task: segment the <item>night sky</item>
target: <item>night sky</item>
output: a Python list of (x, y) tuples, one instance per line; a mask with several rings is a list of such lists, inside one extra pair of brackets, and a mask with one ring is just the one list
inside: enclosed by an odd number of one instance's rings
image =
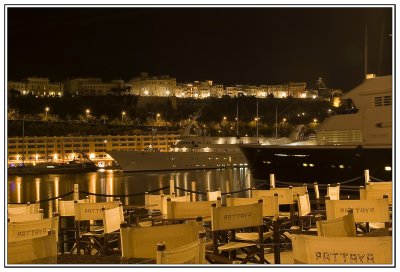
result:
[(147, 8), (137, 6), (97, 8), (66, 7), (45, 8), (38, 6), (33, 8), (19, 7), (8, 7), (7, 28), (8, 80), (20, 80), (28, 76), (49, 77), (51, 81), (59, 81), (71, 77), (100, 77), (104, 80), (119, 79), (129, 80), (145, 70), (151, 75), (169, 75), (181, 82), (209, 79), (226, 86), (237, 84), (283, 84), (292, 81), (306, 81), (309, 87), (313, 87), (317, 78), (322, 77), (328, 87), (348, 90), (361, 82), (364, 77), (364, 41), (365, 25), (368, 24), (369, 72), (383, 75), (392, 74), (392, 9), (379, 7), (335, 8), (330, 7), (314, 8), (304, 6), (300, 8), (249, 7), (229, 8), (194, 7), (190, 8), (165, 7)]

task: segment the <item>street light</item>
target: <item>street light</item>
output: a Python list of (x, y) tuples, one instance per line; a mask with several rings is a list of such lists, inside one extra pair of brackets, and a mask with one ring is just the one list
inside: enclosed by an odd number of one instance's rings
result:
[(259, 131), (258, 130), (258, 123), (260, 119), (259, 117), (255, 117), (254, 119), (256, 127), (256, 137), (258, 138)]
[(86, 118), (87, 120), (86, 121), (88, 122), (90, 114), (90, 109), (86, 109), (85, 114), (86, 112)]
[(49, 112), (50, 108), (49, 107), (45, 107), (45, 116), (47, 121), (48, 110)]
[(159, 113), (157, 113), (156, 116), (156, 122), (158, 126), (159, 124), (161, 114)]
[(126, 114), (126, 112), (124, 111), (122, 111), (121, 116), (121, 121), (123, 121)]

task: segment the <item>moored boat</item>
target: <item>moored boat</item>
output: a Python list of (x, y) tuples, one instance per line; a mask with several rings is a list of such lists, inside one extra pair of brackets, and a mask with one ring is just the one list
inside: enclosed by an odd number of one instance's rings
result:
[(367, 168), (373, 177), (382, 180), (392, 180), (392, 76), (384, 76), (366, 79), (363, 83), (353, 89), (342, 97), (342, 109), (338, 110), (336, 114), (331, 116), (321, 124), (316, 132), (316, 139), (311, 141), (296, 142), (285, 145), (255, 145), (241, 144), (240, 148), (246, 157), (253, 176), (253, 178), (267, 180), (270, 174), (275, 174), (277, 180), (288, 183), (311, 183), (315, 182), (326, 184), (339, 182), (351, 185), (363, 185), (365, 180), (361, 177)]
[(34, 164), (23, 164), (15, 166), (8, 167), (7, 171), (8, 175), (30, 175), (53, 174), (66, 174), (95, 172), (99, 168), (92, 162), (80, 162), (72, 161), (68, 163), (62, 163), (58, 164), (54, 163), (47, 163), (32, 165)]
[[(243, 167), (247, 166), (247, 161), (240, 149), (238, 145), (242, 143), (255, 144), (263, 143), (264, 144), (270, 144), (268, 138), (258, 137), (221, 137), (199, 136), (183, 136), (178, 142), (167, 151), (150, 150), (146, 151), (109, 151), (107, 152), (118, 164), (124, 172), (149, 171), (180, 170), (197, 169), (210, 169), (232, 167)], [(291, 141), (287, 137), (279, 140), (282, 143), (287, 143)]]

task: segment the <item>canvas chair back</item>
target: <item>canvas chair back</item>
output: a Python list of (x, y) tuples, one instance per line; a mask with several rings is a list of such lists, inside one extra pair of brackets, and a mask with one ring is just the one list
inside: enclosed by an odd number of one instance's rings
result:
[(75, 221), (96, 220), (103, 220), (103, 215), (102, 208), (110, 209), (112, 208), (119, 207), (120, 202), (118, 201), (114, 201), (110, 202), (106, 202), (88, 203), (83, 203), (75, 202), (74, 205)]
[(8, 242), (27, 240), (42, 237), (48, 235), (48, 230), (54, 229), (57, 239), (58, 237), (59, 217), (55, 216), (55, 217), (37, 220), (32, 221), (14, 222), (8, 224)]
[(10, 213), (8, 214), (8, 218), (9, 222), (20, 222), (29, 221), (40, 220), (44, 218), (44, 214), (42, 209), (39, 213), (21, 214), (14, 214)]
[(366, 200), (373, 199), (371, 200), (377, 199), (381, 199), (386, 195), (388, 196), (389, 204), (392, 204), (392, 182), (371, 182), (364, 187), (360, 188), (360, 199)]
[(31, 203), (27, 202), (29, 203), (19, 204), (7, 204), (7, 209), (9, 214), (24, 214), (39, 213), (40, 206), (39, 203)]
[(221, 198), (221, 190), (217, 189), (219, 190), (213, 191), (208, 191), (207, 194), (207, 200), (210, 201), (217, 201), (219, 197), (220, 200)]
[(328, 220), (334, 219), (342, 217), (347, 214), (347, 209), (353, 209), (354, 217), (355, 222), (390, 222), (390, 218), (389, 203), (387, 199), (373, 200), (328, 200), (328, 198), (325, 202), (326, 206), (326, 215)]
[(246, 205), (236, 206), (230, 206), (216, 207), (216, 205), (213, 205), (211, 216), (212, 226), (212, 231), (233, 229), (249, 227), (257, 226), (261, 226), (263, 223), (263, 204), (261, 200), (258, 203)]
[[(278, 195), (276, 194), (272, 196), (263, 196), (259, 198), (263, 200), (263, 217), (276, 217), (276, 219), (279, 215), (279, 212)], [(229, 196), (231, 195), (227, 195), (226, 202), (227, 206), (237, 206), (253, 204), (258, 203), (259, 199), (252, 197), (254, 198), (233, 198)]]
[(8, 264), (30, 264), (34, 263), (41, 264), (57, 264), (57, 236), (56, 231), (50, 230), (47, 235), (41, 237), (10, 242), (8, 242), (7, 251), (7, 260)]
[(184, 202), (186, 203), (191, 201), (190, 195), (188, 193), (188, 195), (177, 197), (168, 197), (162, 196), (161, 199), (161, 212), (163, 215), (167, 215), (167, 202), (168, 200), (172, 202)]
[(306, 194), (297, 196), (298, 211), (299, 217), (300, 217), (304, 216), (310, 213), (311, 213), (311, 206), (309, 196), (307, 192)]
[(291, 235), (293, 250), (294, 263), (301, 264), (328, 264), (365, 265), (388, 264), (392, 264), (392, 237), (332, 237), (324, 236), (296, 235)]
[(104, 233), (111, 233), (119, 230), (120, 229), (120, 225), (124, 220), (122, 204), (121, 204), (117, 207), (108, 209), (104, 208), (103, 209), (103, 219)]
[(179, 247), (172, 249), (167, 249), (165, 243), (159, 243), (157, 246), (157, 264), (202, 264), (206, 263), (205, 258), (205, 231), (199, 233), (199, 239), (195, 241)]
[(145, 205), (146, 209), (153, 210), (160, 210), (161, 212), (161, 200), (162, 196), (169, 198), (175, 197), (175, 195), (153, 195), (146, 193), (145, 196)]
[[(59, 200), (59, 201), (58, 209), (60, 216), (75, 216), (74, 204), (74, 200)], [(88, 203), (89, 201), (89, 199), (80, 199), (82, 200), (77, 200), (79, 204), (80, 203)]]
[(316, 223), (318, 236), (342, 237), (357, 237), (356, 231), (356, 227), (354, 219), (354, 215), (352, 211), (350, 213), (341, 217), (335, 219), (327, 220), (317, 220)]
[(221, 204), (218, 202), (208, 201), (186, 202), (167, 201), (167, 219), (193, 219), (198, 217), (202, 217), (206, 220), (211, 218), (211, 207), (212, 203), (216, 203)]
[(278, 219), (279, 215), (279, 198), (278, 194), (274, 194), (273, 196), (262, 196), (261, 198), (263, 205), (263, 216), (266, 217), (272, 217)]
[(330, 184), (328, 184), (327, 189), (327, 196), (332, 200), (339, 200), (340, 198), (340, 184), (338, 184), (335, 186), (330, 186)]
[(292, 187), (292, 194), (294, 199), (297, 199), (297, 195), (301, 195), (300, 196), (305, 194), (309, 192), (308, 191), (307, 184), (302, 185), (304, 186), (296, 186)]
[(156, 259), (156, 247), (159, 242), (163, 241), (168, 249), (176, 248), (192, 242), (198, 240), (199, 227), (198, 222), (190, 221), (186, 223), (146, 227), (143, 228), (139, 227), (128, 227), (126, 223), (121, 224), (121, 235), (122, 257), (125, 258), (152, 258)]
[(279, 205), (291, 205), (294, 203), (293, 196), (293, 191), (292, 187), (287, 187), (289, 188), (273, 188), (270, 190), (252, 190), (252, 197), (256, 198), (260, 198), (263, 196), (274, 196), (274, 194), (278, 194), (278, 199)]
[(226, 205), (229, 206), (236, 206), (247, 205), (251, 204), (258, 203), (258, 199), (254, 197), (249, 197), (251, 198), (245, 197), (231, 197), (231, 196), (229, 193), (226, 198)]

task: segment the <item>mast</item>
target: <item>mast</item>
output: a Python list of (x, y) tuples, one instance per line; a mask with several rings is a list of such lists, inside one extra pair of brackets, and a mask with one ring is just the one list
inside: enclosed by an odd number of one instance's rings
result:
[(238, 116), (239, 109), (238, 108), (238, 98), (237, 100), (236, 115), (236, 135), (238, 139), (239, 135), (239, 129), (238, 125), (239, 121)]
[(364, 70), (365, 79), (367, 79), (368, 71), (368, 32), (367, 25), (365, 25), (365, 53), (364, 51), (365, 55), (364, 57), (365, 65), (365, 72)]
[(278, 128), (277, 113), (277, 105), (275, 105), (275, 137), (278, 138)]
[(23, 143), (22, 150), (22, 164), (24, 164), (25, 158), (25, 143), (24, 128), (24, 118), (23, 116), (22, 123), (22, 138), (23, 142), (21, 143)]
[(259, 120), (258, 115), (258, 99), (256, 99), (256, 136), (258, 139), (258, 118)]
[(381, 23), (380, 43), (379, 54), (378, 72), (378, 76), (382, 75), (382, 62), (383, 50), (383, 46), (384, 30), (384, 23)]

